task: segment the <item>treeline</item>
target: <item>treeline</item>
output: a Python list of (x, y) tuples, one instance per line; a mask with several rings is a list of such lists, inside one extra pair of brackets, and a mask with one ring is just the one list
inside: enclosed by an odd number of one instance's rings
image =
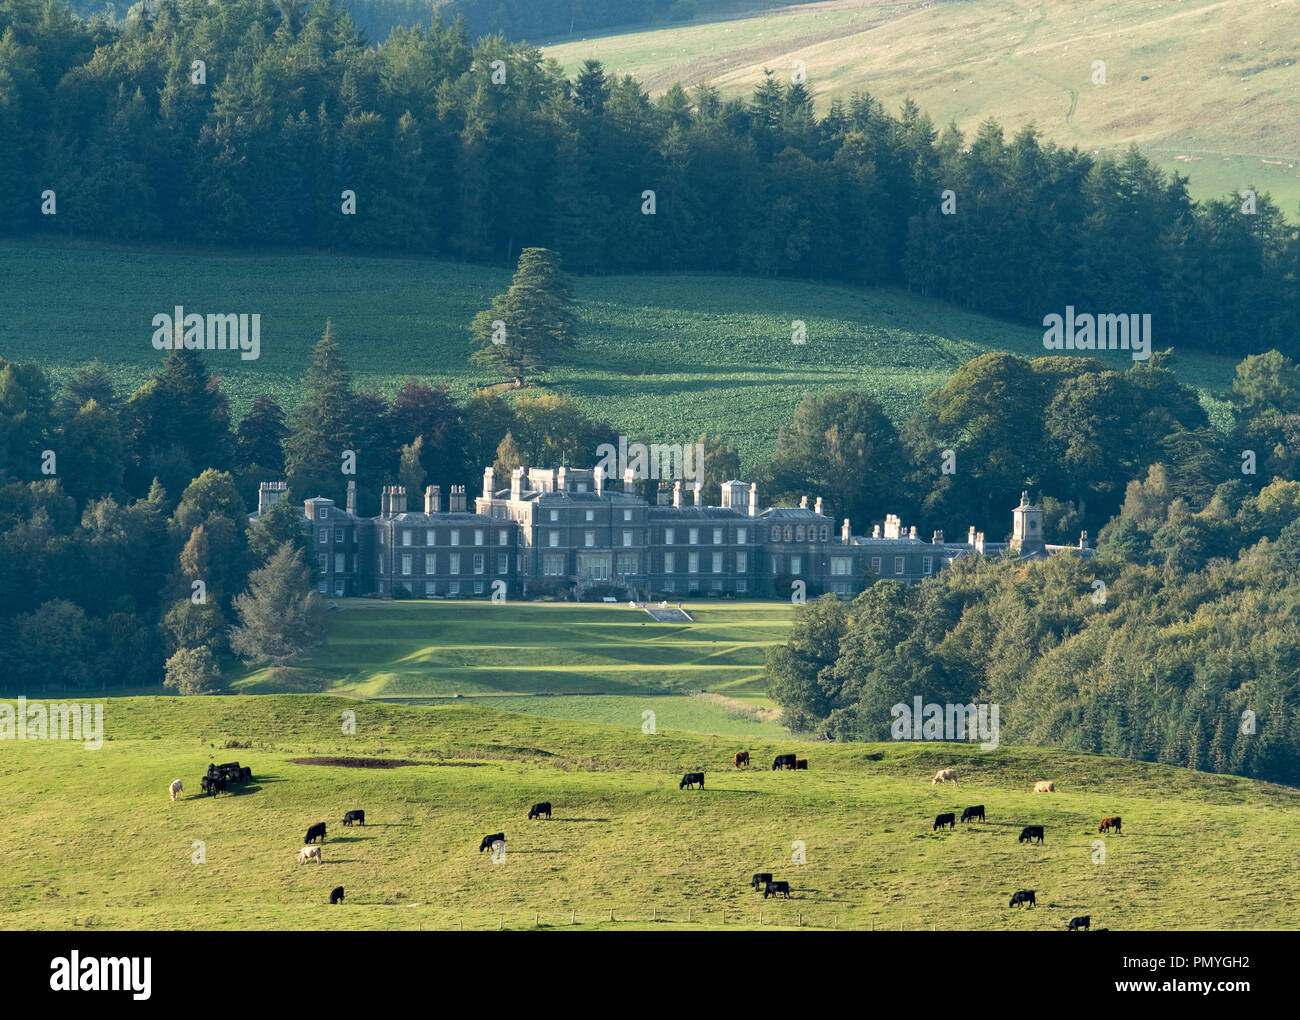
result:
[[(949, 539), (964, 539), (970, 526), (984, 532), (989, 541), (1003, 541), (1010, 529), (1010, 511), (1026, 488), (1044, 511), (1044, 533), (1049, 544), (1075, 544), (1084, 530), (1095, 540), (1124, 504), (1134, 485), (1159, 485), (1163, 507), (1176, 504), (1183, 516), (1205, 512), (1225, 485), (1256, 493), (1273, 481), (1300, 479), (1300, 371), (1292, 360), (1274, 350), (1241, 360), (1228, 400), (1234, 422), (1226, 432), (1212, 427), (1195, 391), (1176, 380), (1170, 355), (1158, 355), (1121, 373), (1090, 357), (1051, 356), (1031, 360), (1005, 353), (984, 354), (963, 365), (943, 387), (926, 398), (903, 427), (897, 429), (870, 395), (852, 390), (809, 392), (797, 407), (792, 424), (781, 429), (771, 457), (751, 470), (765, 501), (780, 502), (821, 494), (835, 518), (849, 517), (857, 535), (892, 511), (928, 539), (932, 530), (943, 530)], [(1155, 545), (1185, 564), (1236, 553), (1223, 537), (1184, 521)], [(1158, 528), (1166, 522), (1147, 515), (1141, 520)]]
[[(1300, 324), (1300, 240), (1268, 195), (1192, 203), (1182, 177), (1168, 177), (1134, 149), (1115, 161), (1044, 143), (1028, 127), (1010, 139), (990, 120), (968, 139), (951, 126), (941, 131), (910, 101), (894, 116), (864, 92), (814, 114), (812, 86), (768, 77), (748, 99), (723, 99), (714, 88), (671, 89), (653, 102), (631, 77), (612, 77), (592, 61), (571, 81), (534, 47), (494, 36), (474, 42), (464, 21), (394, 31), (378, 49), (367, 45), (352, 18), (332, 0), (274, 6), (264, 0), (162, 0), (120, 26), (82, 22), (57, 0), (0, 0), (0, 220), (12, 234), (39, 231), (117, 240), (436, 253), (509, 265), (526, 246), (551, 248), (576, 272), (722, 271), (899, 286), (1035, 325), (1069, 305), (1090, 313), (1151, 313), (1156, 348), (1177, 345), (1239, 355), (1273, 348), (1295, 355)], [(344, 214), (344, 190), (355, 194), (355, 215)]]
[(839, 740), (891, 740), (896, 704), (964, 705), (978, 703), (999, 705), (1000, 743), (1055, 746), (1294, 784), (1300, 783), (1300, 585), (1300, 486), (1287, 482), (1267, 500), (1288, 502), (1284, 516), (1265, 508), (1265, 496), (1221, 499), (1214, 517), (1240, 541), (1263, 533), (1267, 536), (1202, 571), (1125, 560), (1123, 543), (1108, 543), (1091, 562), (1068, 553), (1031, 565), (981, 558), (967, 560), (914, 588), (881, 580), (849, 604), (827, 596), (800, 609), (790, 641), (768, 654), (769, 689), (791, 726)]

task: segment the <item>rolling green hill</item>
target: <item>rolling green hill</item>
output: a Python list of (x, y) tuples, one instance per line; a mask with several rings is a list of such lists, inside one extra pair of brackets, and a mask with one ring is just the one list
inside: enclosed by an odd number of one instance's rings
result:
[[(256, 671), (234, 683), (241, 693), (288, 692), (309, 684), (313, 689), (368, 698), (412, 698), (523, 695), (540, 702), (536, 695), (661, 695), (703, 691), (734, 698), (762, 697), (764, 649), (785, 639), (794, 615), (790, 604), (747, 602), (684, 603), (694, 623), (657, 623), (644, 611), (620, 605), (544, 603), (491, 604), (483, 601), (385, 601), (343, 600), (331, 617), (328, 643), (314, 649), (299, 668)], [(639, 709), (626, 720), (641, 725)]]
[[(597, 36), (552, 45), (545, 50), (573, 74), (585, 59), (599, 59), (610, 72), (631, 74), (656, 94), (674, 83), (712, 83), (729, 95), (747, 95), (768, 68), (787, 79), (800, 60), (822, 108), (831, 98), (866, 89), (893, 112), (910, 96), (940, 127), (953, 120), (969, 135), (991, 115), (1010, 133), (1031, 122), (1049, 139), (1090, 150), (1122, 149), (1135, 142), (1164, 167), (1190, 176), (1193, 195), (1206, 198), (1251, 186), (1270, 192), (1292, 219), (1300, 213), (1300, 123), (1294, 115), (1300, 84), (1293, 41), (1300, 33), (1300, 7), (1293, 3), (1259, 4), (1238, 0), (1185, 0), (1156, 4), (1139, 0), (1106, 0), (1082, 5), (1064, 0), (969, 0), (931, 4), (915, 0), (829, 0), (746, 13), (724, 20)], [(1105, 62), (1105, 84), (1093, 84), (1096, 60)]]
[[(470, 707), (414, 708), (319, 697), (111, 698), (105, 708), (106, 744), (96, 752), (67, 741), (10, 741), (0, 759), (0, 774), (9, 793), (0, 803), (0, 927), (7, 929), (385, 929), (569, 926), (632, 927), (770, 926), (1061, 930), (1078, 913), (1111, 930), (1296, 928), (1294, 846), (1300, 834), (1300, 793), (1283, 787), (1154, 765), (1056, 751), (927, 744), (833, 745), (667, 734), (555, 721)], [(231, 796), (195, 796), (206, 764), (236, 759), (252, 768), (255, 781)], [(984, 803), (988, 820), (941, 834), (931, 830), (934, 814)], [(747, 884), (759, 869), (791, 881), (793, 899), (763, 901)], [(306, 826), (327, 820), (322, 864), (295, 862)], [(771, 754), (796, 749), (811, 762), (808, 772), (771, 772)], [(502, 830), (508, 836), (504, 862), (477, 851), (481, 836)], [(1020, 845), (1015, 837), (1026, 822), (1046, 825), (1044, 845)], [(1122, 814), (1125, 834), (1098, 840), (1098, 818)], [(1008, 909), (1011, 890), (1036, 889), (1037, 910)], [(344, 767), (343, 758), (413, 761), (393, 768)], [(756, 768), (737, 772), (729, 760), (741, 746), (752, 746)], [(930, 784), (937, 767), (958, 767), (961, 787)], [(677, 789), (686, 769), (707, 773), (703, 792)], [(529, 804), (551, 800), (553, 820), (526, 822)], [(338, 825), (345, 809), (364, 808), (365, 828)], [(179, 776), (189, 794), (172, 804), (166, 787)], [(1042, 777), (1056, 782), (1055, 796), (1029, 792)], [(329, 908), (328, 893), (339, 884), (347, 890), (345, 904)], [(356, 734), (341, 732), (346, 710), (356, 711)]]
[[(746, 465), (766, 452), (806, 391), (852, 386), (870, 391), (899, 423), (924, 396), (943, 385), (961, 364), (988, 350), (1008, 350), (1031, 357), (1043, 355), (1041, 330), (1005, 323), (895, 291), (719, 275), (687, 274), (670, 276), (578, 277), (573, 283), (580, 338), (571, 363), (548, 372), (545, 382), (629, 434), (682, 443), (707, 432), (734, 441)], [(178, 305), (197, 312), (249, 311), (261, 314), (261, 358), (243, 362), (235, 352), (207, 352), (206, 360), (240, 415), (259, 393), (275, 394), (287, 409), (294, 408), (311, 348), (331, 318), (358, 388), (393, 389), (410, 374), (445, 384), (462, 398), (478, 386), (500, 381), (468, 365), (470, 319), (510, 282), (506, 271), (446, 261), (295, 254), (240, 255), (13, 243), (0, 247), (0, 357), (37, 360), (57, 378), (98, 356), (129, 393), (155, 370), (161, 356), (151, 345), (153, 315)], [(1208, 408), (1222, 420), (1223, 407), (1210, 394), (1230, 387), (1235, 363), (1212, 355), (1186, 354), (1179, 357), (1180, 378), (1204, 391)], [(791, 343), (793, 320), (806, 322), (807, 343)], [(1103, 355), (1117, 368), (1133, 364), (1122, 351)]]

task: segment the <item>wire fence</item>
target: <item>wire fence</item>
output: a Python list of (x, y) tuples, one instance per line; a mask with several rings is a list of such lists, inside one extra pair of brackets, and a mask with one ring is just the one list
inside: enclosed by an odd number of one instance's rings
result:
[(693, 909), (665, 911), (653, 906), (649, 911), (623, 910), (612, 908), (559, 911), (534, 911), (531, 915), (518, 913), (478, 914), (457, 919), (454, 923), (443, 925), (420, 925), (420, 930), (448, 931), (529, 930), (599, 925), (698, 925), (702, 927), (733, 926), (741, 930), (768, 927), (855, 931), (935, 931), (934, 925), (883, 928), (872, 921), (846, 924), (842, 914), (810, 914), (802, 911), (738, 910), (707, 910)]

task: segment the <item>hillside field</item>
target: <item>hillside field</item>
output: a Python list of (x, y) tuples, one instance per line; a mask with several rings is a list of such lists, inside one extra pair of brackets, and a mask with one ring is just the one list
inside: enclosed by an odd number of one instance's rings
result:
[(783, 733), (765, 699), (764, 648), (784, 641), (794, 616), (791, 605), (778, 602), (683, 603), (694, 622), (685, 624), (658, 623), (642, 610), (623, 605), (465, 601), (402, 601), (336, 600), (339, 611), (331, 613), (328, 642), (311, 650), (294, 668), (260, 669), (241, 675), (232, 661), (232, 690), (241, 693), (334, 693), (359, 698), (429, 704), (448, 699), (552, 717), (641, 728), (647, 705), (655, 712), (658, 729), (780, 737)]
[[(570, 363), (546, 372), (544, 383), (625, 432), (664, 442), (690, 442), (705, 432), (734, 442), (745, 466), (766, 454), (805, 393), (827, 388), (857, 387), (873, 394), (898, 424), (969, 359), (992, 349), (1042, 357), (1042, 331), (961, 311), (897, 291), (718, 275), (577, 277), (572, 281), (579, 339)], [(204, 352), (239, 417), (259, 394), (274, 394), (288, 411), (297, 405), (311, 349), (331, 319), (356, 386), (392, 392), (408, 375), (445, 385), (462, 399), (479, 386), (500, 382), (469, 366), (469, 322), (510, 281), (509, 271), (440, 260), (289, 254), (220, 254), (44, 244), (0, 245), (0, 356), (12, 360), (34, 359), (57, 379), (97, 357), (111, 368), (125, 396), (155, 372), (162, 355), (151, 346), (153, 316), (177, 305), (200, 313), (245, 310), (261, 314), (260, 358), (244, 361), (237, 352)], [(1215, 396), (1231, 386), (1235, 363), (1227, 358), (1185, 352), (1177, 359), (1180, 378), (1199, 389), (1216, 423), (1225, 424), (1226, 406)], [(791, 343), (791, 322), (805, 321), (808, 339), (802, 346)], [(1105, 352), (1102, 358), (1119, 369), (1133, 364), (1126, 352)]]
[[(426, 708), (370, 704), (326, 696), (109, 699), (105, 708), (106, 744), (96, 752), (69, 741), (11, 741), (0, 761), (6, 795), (0, 803), (0, 928), (15, 929), (360, 929), (588, 927), (759, 927), (1061, 930), (1078, 913), (1109, 929), (1295, 929), (1300, 793), (1279, 786), (1061, 751), (906, 743), (848, 745), (657, 734), (461, 707)], [(198, 782), (209, 761), (237, 760), (253, 769), (254, 781), (231, 796), (197, 797)], [(792, 899), (763, 901), (747, 882), (760, 869), (791, 881)], [(932, 832), (934, 814), (984, 803), (988, 821)], [(295, 863), (306, 826), (327, 821), (322, 863)], [(420, 762), (390, 769), (297, 762), (346, 756)], [(770, 758), (784, 749), (810, 759), (807, 772), (772, 772)], [(503, 862), (477, 850), (482, 836), (502, 830), (508, 837)], [(1009, 894), (1024, 887), (1037, 890), (1037, 910), (1008, 909)], [(1122, 814), (1125, 835), (1097, 837), (1100, 816)], [(552, 821), (527, 822), (528, 806), (539, 799), (553, 802)], [(1025, 823), (1046, 825), (1044, 845), (1017, 843)], [(751, 746), (756, 768), (738, 772), (729, 761), (739, 747)], [(957, 767), (961, 786), (930, 784), (937, 767)], [(706, 772), (705, 790), (677, 789), (687, 769)], [(367, 826), (344, 828), (337, 821), (353, 807), (366, 810)], [(188, 794), (172, 804), (166, 787), (180, 776)], [(1056, 795), (1030, 793), (1041, 777), (1055, 780)], [(339, 884), (347, 890), (344, 905), (328, 906), (328, 892)], [(356, 733), (345, 736), (340, 720), (356, 711)]]
[[(1136, 144), (1165, 168), (1190, 176), (1193, 197), (1207, 198), (1248, 187), (1270, 192), (1292, 221), (1300, 219), (1300, 122), (1293, 114), (1300, 95), (1300, 70), (1293, 42), (1300, 34), (1300, 3), (1235, 0), (1101, 0), (1083, 5), (1065, 0), (826, 0), (794, 5), (737, 6), (734, 17), (560, 41), (544, 48), (572, 77), (586, 59), (599, 59), (611, 74), (630, 74), (656, 95), (677, 81), (687, 86), (708, 82), (729, 96), (749, 94), (768, 68), (787, 81), (800, 60), (822, 113), (831, 99), (865, 89), (894, 113), (909, 96), (940, 128), (954, 120), (969, 138), (985, 118), (997, 119), (1009, 136), (1029, 123), (1058, 144), (1099, 152)], [(1105, 63), (1105, 83), (1093, 83), (1096, 60)]]

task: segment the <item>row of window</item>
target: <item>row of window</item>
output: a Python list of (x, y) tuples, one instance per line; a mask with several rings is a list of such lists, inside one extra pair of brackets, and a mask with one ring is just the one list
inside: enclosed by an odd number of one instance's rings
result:
[[(415, 554), (401, 554), (399, 568), (402, 576), (412, 576), (417, 561)], [(462, 557), (460, 553), (447, 553), (446, 558), (447, 569), (445, 573), (454, 575), (461, 573)], [(423, 575), (437, 574), (437, 555), (433, 553), (425, 553), (423, 557)], [(474, 553), (471, 562), (472, 574), (485, 574), (487, 559), (484, 553)], [(499, 553), (496, 557), (496, 572), (502, 576), (509, 573), (509, 555)], [(384, 573), (386, 565), (382, 555), (378, 560), (378, 573)]]
[(770, 542), (813, 541), (829, 542), (830, 534), (830, 525), (817, 526), (791, 525), (782, 526), (772, 526), (769, 533)]

